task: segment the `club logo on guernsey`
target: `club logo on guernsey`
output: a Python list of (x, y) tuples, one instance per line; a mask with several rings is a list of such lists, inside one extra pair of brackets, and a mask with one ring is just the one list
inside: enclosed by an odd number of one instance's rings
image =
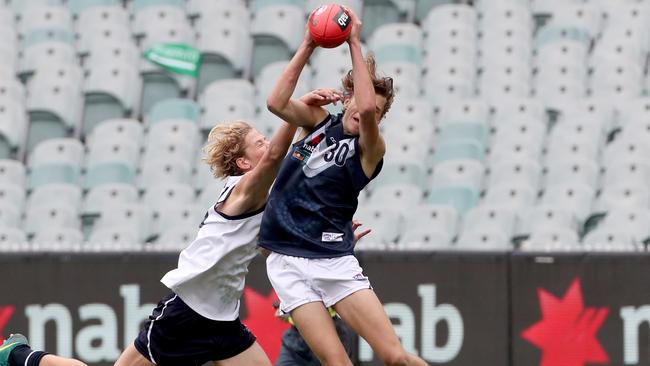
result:
[(321, 133), (308, 140), (302, 147), (295, 149), (292, 155), (294, 158), (304, 163), (309, 159), (311, 155), (322, 140), (324, 139), (325, 135), (324, 133)]

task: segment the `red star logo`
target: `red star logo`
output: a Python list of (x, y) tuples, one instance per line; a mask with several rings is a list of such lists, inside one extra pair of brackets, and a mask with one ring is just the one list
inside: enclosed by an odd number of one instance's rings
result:
[(274, 291), (265, 296), (248, 287), (244, 288), (244, 301), (247, 311), (247, 318), (242, 321), (251, 331), (257, 338), (257, 341), (264, 350), (273, 364), (277, 358), (281, 345), (281, 338), (283, 334), (290, 326), (289, 324), (276, 318), (273, 306), (273, 302), (277, 301), (277, 297)]
[(8, 306), (0, 306), (0, 340), (4, 339), (3, 335), (4, 329), (6, 325), (9, 321), (15, 311), (15, 307), (11, 305), (6, 305)]
[(556, 297), (542, 288), (538, 288), (538, 294), (542, 316), (542, 319), (522, 332), (521, 336), (526, 340), (542, 350), (543, 355), (540, 366), (584, 366), (588, 363), (604, 364), (609, 362), (609, 357), (595, 336), (610, 312), (607, 308), (584, 307), (580, 280), (576, 278), (572, 283), (562, 299)]

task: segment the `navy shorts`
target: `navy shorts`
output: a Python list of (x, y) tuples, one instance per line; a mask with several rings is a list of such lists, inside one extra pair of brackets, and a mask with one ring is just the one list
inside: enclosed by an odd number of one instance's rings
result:
[(134, 342), (135, 348), (147, 359), (155, 364), (163, 366), (176, 366), (180, 365), (189, 366), (202, 365), (207, 362), (226, 359), (237, 355), (248, 349), (257, 339), (239, 319), (232, 321), (217, 321), (201, 316), (184, 303), (176, 294), (172, 293), (161, 300), (150, 316), (143, 329)]

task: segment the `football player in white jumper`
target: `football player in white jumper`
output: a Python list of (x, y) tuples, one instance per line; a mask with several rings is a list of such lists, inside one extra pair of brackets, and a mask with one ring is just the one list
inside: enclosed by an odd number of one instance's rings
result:
[[(142, 366), (154, 364), (164, 366), (201, 365), (212, 360), (216, 365), (272, 365), (253, 334), (239, 321), (239, 307), (249, 263), (258, 254), (257, 241), (261, 220), (267, 197), (280, 165), (292, 141), (296, 128), (284, 123), (269, 142), (262, 134), (242, 120), (215, 126), (210, 133), (204, 150), (206, 163), (210, 165), (216, 178), (225, 178), (225, 185), (216, 202), (207, 212), (194, 241), (181, 252), (177, 268), (167, 273), (160, 281), (173, 291), (158, 304), (135, 342), (128, 347), (117, 361), (115, 366)], [(341, 95), (330, 89), (317, 89), (301, 98), (309, 104), (322, 105), (338, 101)]]

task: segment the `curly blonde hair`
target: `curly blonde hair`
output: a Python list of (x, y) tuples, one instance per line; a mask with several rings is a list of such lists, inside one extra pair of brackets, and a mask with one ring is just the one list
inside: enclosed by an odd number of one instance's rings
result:
[[(390, 77), (381, 77), (377, 75), (377, 71), (376, 62), (373, 54), (369, 53), (366, 57), (365, 62), (372, 81), (375, 93), (380, 95), (386, 98), (386, 103), (382, 112), (381, 118), (383, 118), (389, 110), (394, 100), (394, 96), (393, 79)], [(342, 83), (344, 95), (348, 98), (352, 97), (354, 93), (354, 82), (352, 72), (350, 69), (347, 74), (342, 79)]]
[(243, 173), (237, 165), (236, 160), (244, 155), (245, 145), (245, 136), (253, 129), (248, 123), (239, 120), (217, 125), (211, 129), (207, 142), (203, 150), (205, 156), (203, 159), (210, 167), (215, 177), (220, 178), (231, 176), (242, 175)]

